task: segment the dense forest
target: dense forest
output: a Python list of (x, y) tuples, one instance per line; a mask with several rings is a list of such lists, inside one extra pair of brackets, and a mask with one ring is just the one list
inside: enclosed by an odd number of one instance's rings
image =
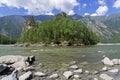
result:
[(0, 35), (0, 44), (12, 44), (16, 43), (16, 40), (14, 39), (10, 39), (9, 37), (2, 35)]
[(75, 21), (71, 19), (71, 18), (66, 15), (67, 14), (63, 12), (63, 13), (56, 15), (55, 18), (52, 19), (44, 22), (42, 23), (35, 23), (34, 19), (33, 18), (33, 17), (29, 19), (31, 20), (32, 18), (32, 24), (28, 25), (33, 27), (28, 30), (26, 30), (24, 29), (21, 36), (20, 41), (21, 42), (27, 42), (36, 43), (40, 43), (40, 42), (48, 44), (52, 43), (57, 44), (61, 44), (61, 43), (66, 41), (67, 42), (71, 45), (73, 44), (77, 44), (92, 45), (98, 43), (100, 41), (98, 37), (95, 33), (92, 32), (92, 30), (87, 28), (84, 24), (79, 21)]

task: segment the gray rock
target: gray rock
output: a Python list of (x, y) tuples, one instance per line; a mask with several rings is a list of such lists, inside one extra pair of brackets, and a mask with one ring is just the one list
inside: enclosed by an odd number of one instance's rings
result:
[(112, 59), (112, 61), (114, 65), (118, 65), (119, 63), (119, 59)]
[(101, 74), (100, 77), (101, 79), (106, 80), (114, 80), (114, 79), (106, 74)]
[(73, 76), (75, 79), (79, 79), (81, 77), (79, 75), (75, 75)]
[(104, 67), (100, 70), (103, 71), (108, 71), (110, 69), (108, 67)]
[(28, 71), (35, 70), (35, 68), (31, 66), (27, 67), (22, 69), (25, 71)]
[(57, 74), (53, 74), (48, 77), (51, 79), (56, 79), (60, 76)]
[(73, 74), (74, 73), (70, 71), (66, 71), (62, 74), (64, 75), (66, 79), (69, 79)]
[(74, 65), (70, 66), (70, 69), (78, 69), (78, 66), (77, 65)]
[(114, 65), (112, 61), (107, 57), (105, 57), (102, 61), (105, 65), (112, 66)]
[(92, 79), (95, 80), (99, 80), (96, 78)]
[(85, 73), (87, 74), (91, 73), (87, 70), (85, 70)]
[(27, 61), (28, 57), (24, 57), (19, 55), (8, 55), (4, 56), (1, 56), (0, 59), (0, 63), (3, 64), (12, 64), (16, 62), (23, 61)]
[(95, 75), (101, 73), (98, 71), (94, 71), (93, 74)]
[(17, 77), (17, 71), (16, 70), (12, 72), (13, 73), (7, 76), (2, 78), (1, 80), (18, 80)]
[(11, 64), (22, 61), (27, 62), (29, 62), (31, 65), (35, 60), (35, 56), (29, 56), (29, 57), (17, 55), (7, 55), (5, 56), (1, 56), (0, 59), (0, 63), (3, 64)]
[(28, 67), (29, 65), (29, 63), (24, 61), (18, 61), (20, 62), (16, 62), (10, 66), (14, 67), (12, 68), (18, 68), (19, 67), (23, 69), (24, 68)]
[(82, 69), (80, 69), (72, 71), (76, 74), (80, 74), (84, 72), (83, 71)]
[(19, 80), (31, 80), (32, 76), (32, 72), (30, 71), (27, 72), (19, 77)]
[(37, 72), (36, 71), (35, 76), (42, 77), (46, 76), (46, 74), (42, 72)]
[(109, 72), (114, 73), (118, 73), (119, 71), (119, 69), (112, 69), (110, 70), (109, 71)]
[(0, 73), (4, 71), (8, 66), (5, 64), (0, 64)]

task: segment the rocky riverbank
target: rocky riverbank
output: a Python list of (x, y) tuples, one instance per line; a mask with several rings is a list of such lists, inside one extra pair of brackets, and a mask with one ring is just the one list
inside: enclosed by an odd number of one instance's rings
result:
[(51, 44), (39, 43), (35, 44), (31, 43), (18, 43), (14, 44), (15, 48), (16, 46), (19, 47), (30, 47), (28, 46), (33, 47), (41, 47), (48, 46), (52, 47), (57, 46), (81, 46), (85, 44), (75, 44), (69, 43), (65, 41), (63, 42), (58, 43), (60, 44), (50, 43)]
[[(120, 59), (113, 59), (111, 60), (107, 57), (100, 61), (103, 63), (104, 67), (98, 70), (94, 71), (89, 71), (79, 67), (77, 64), (77, 62), (75, 61), (68, 62), (68, 64), (66, 70), (63, 70), (55, 68), (49, 68), (45, 65), (41, 63), (37, 64), (34, 64), (35, 58), (35, 56), (28, 56), (12, 55), (9, 55), (5, 56), (1, 56), (0, 59), (0, 80), (120, 80)], [(96, 65), (95, 67), (97, 67)]]

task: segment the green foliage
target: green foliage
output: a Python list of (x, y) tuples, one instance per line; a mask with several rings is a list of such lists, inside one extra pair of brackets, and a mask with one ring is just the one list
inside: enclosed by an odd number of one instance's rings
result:
[(8, 37), (1, 35), (0, 36), (0, 44), (13, 44), (17, 41), (13, 39), (11, 39)]
[(54, 19), (50, 20), (47, 21), (37, 25), (37, 26), (32, 28), (22, 35), (20, 39), (21, 42), (25, 42), (40, 43), (38, 42), (48, 43), (48, 44), (52, 42), (56, 44), (58, 44), (58, 43), (66, 41), (71, 44), (83, 44), (88, 45), (95, 44), (99, 42), (99, 39), (96, 34), (93, 33), (91, 29), (88, 29), (85, 25), (78, 21), (75, 21), (73, 20), (64, 13), (56, 15), (56, 17)]
[(120, 33), (119, 33), (115, 35), (110, 42), (115, 43), (120, 43)]

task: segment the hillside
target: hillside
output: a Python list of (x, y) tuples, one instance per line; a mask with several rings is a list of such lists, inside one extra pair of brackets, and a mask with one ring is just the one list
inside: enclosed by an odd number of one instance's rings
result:
[[(32, 28), (31, 28), (28, 26), (32, 25), (36, 25), (34, 23), (27, 26), (29, 27), (30, 28), (24, 28), (28, 30), (24, 30), (22, 35), (20, 39), (21, 42), (25, 42), (40, 43), (40, 42), (50, 44), (52, 43), (57, 44), (61, 44), (65, 42), (66, 42), (70, 45), (76, 44), (79, 45), (79, 44), (90, 45), (95, 44), (99, 42), (99, 39), (96, 34), (92, 32), (92, 30), (87, 28), (84, 24), (79, 21), (75, 21), (73, 20), (68, 16), (64, 13), (63, 13), (56, 15), (53, 19), (49, 20), (37, 25), (38, 26), (32, 26)], [(31, 20), (31, 19), (30, 17), (31, 23), (35, 21)], [(30, 21), (26, 20), (29, 22), (30, 22)]]
[(0, 34), (11, 37), (16, 38), (14, 37), (19, 37), (20, 36), (23, 25), (25, 19), (23, 17), (14, 15), (12, 16), (10, 16), (0, 17)]

